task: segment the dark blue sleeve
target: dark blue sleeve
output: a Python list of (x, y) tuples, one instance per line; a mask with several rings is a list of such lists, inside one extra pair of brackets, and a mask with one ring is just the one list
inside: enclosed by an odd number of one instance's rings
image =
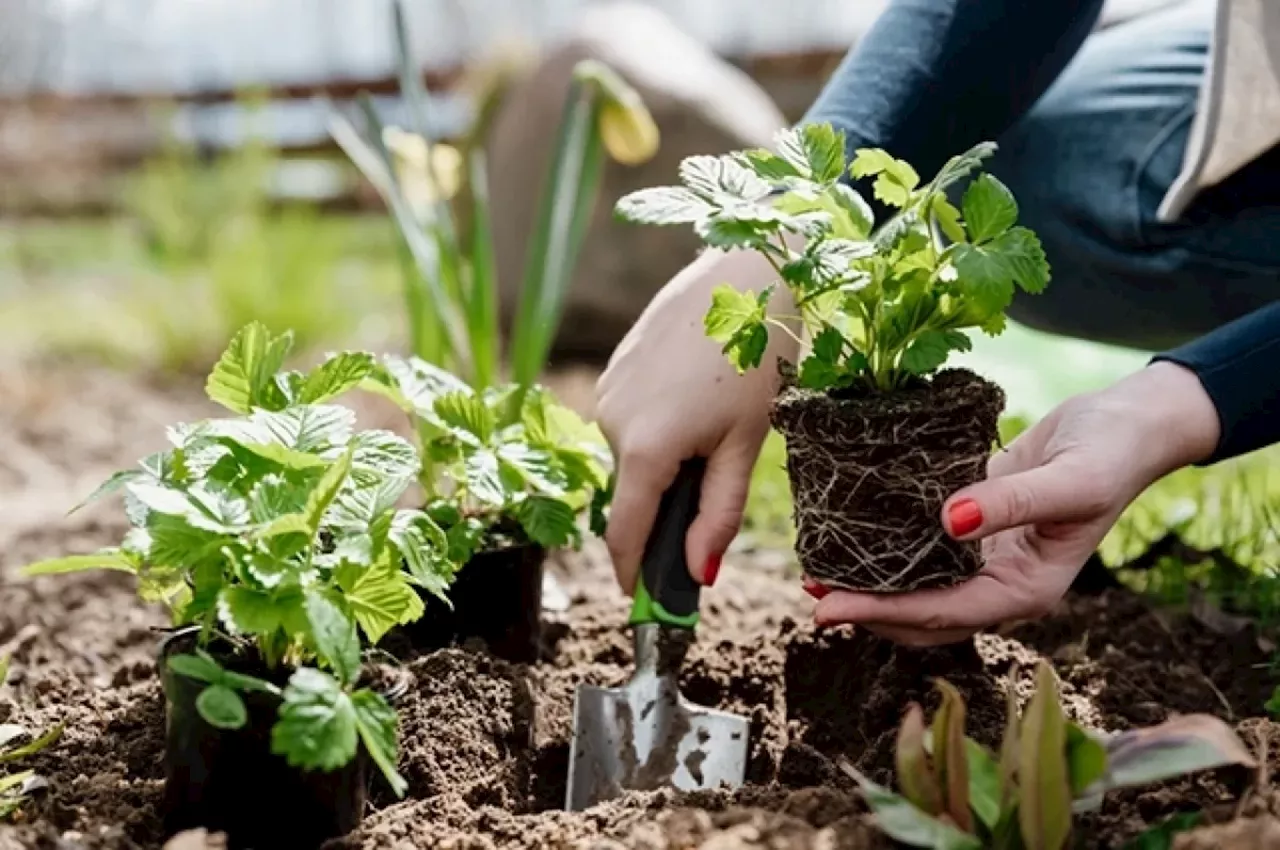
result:
[(1196, 374), (1216, 408), (1221, 426), (1220, 442), (1214, 454), (1201, 465), (1208, 465), (1280, 442), (1280, 300), (1178, 348), (1157, 355), (1153, 361), (1164, 360), (1182, 365)]
[(926, 180), (949, 158), (982, 141), (994, 141), (1032, 106), (1074, 56), (1097, 22), (1104, 0), (893, 0), (842, 62), (804, 118), (804, 123), (830, 123), (846, 132), (851, 154), (856, 147), (880, 147), (912, 164)]

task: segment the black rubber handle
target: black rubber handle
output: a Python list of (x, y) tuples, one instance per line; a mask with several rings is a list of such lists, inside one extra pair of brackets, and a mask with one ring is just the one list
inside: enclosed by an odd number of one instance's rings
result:
[(631, 623), (658, 622), (668, 626), (693, 628), (697, 622), (701, 587), (689, 573), (685, 549), (687, 533), (698, 513), (702, 483), (705, 470), (705, 459), (698, 458), (685, 461), (672, 484), (664, 494), (644, 552), (640, 580), (632, 613)]

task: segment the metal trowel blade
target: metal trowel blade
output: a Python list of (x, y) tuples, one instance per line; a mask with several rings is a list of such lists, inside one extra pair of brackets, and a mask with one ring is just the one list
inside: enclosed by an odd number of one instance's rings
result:
[(650, 660), (667, 653), (646, 649), (643, 644), (663, 640), (659, 626), (641, 626), (637, 631), (637, 670), (628, 685), (618, 688), (605, 688), (582, 684), (575, 693), (574, 736), (571, 743), (566, 809), (577, 812), (629, 790), (651, 790), (666, 786), (686, 791), (738, 787), (744, 782), (748, 750), (748, 720), (740, 716), (690, 703), (680, 695), (677, 682), (678, 663), (667, 668)]

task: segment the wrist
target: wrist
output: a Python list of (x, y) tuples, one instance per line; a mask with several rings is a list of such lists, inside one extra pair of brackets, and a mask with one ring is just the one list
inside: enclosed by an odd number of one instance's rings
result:
[(1169, 361), (1156, 361), (1108, 390), (1124, 400), (1141, 433), (1143, 453), (1147, 456), (1148, 469), (1152, 481), (1182, 467), (1202, 462), (1211, 457), (1219, 444), (1221, 425), (1216, 407), (1195, 372)]

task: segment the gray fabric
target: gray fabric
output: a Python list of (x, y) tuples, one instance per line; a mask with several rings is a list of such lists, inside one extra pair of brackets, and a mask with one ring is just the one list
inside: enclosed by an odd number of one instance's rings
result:
[(1202, 190), (1220, 183), (1280, 142), (1280, 3), (1275, 0), (1220, 0), (1208, 67), (1202, 84), (1197, 111), (1180, 174), (1165, 196), (1158, 212), (1161, 222), (1175, 222)]

